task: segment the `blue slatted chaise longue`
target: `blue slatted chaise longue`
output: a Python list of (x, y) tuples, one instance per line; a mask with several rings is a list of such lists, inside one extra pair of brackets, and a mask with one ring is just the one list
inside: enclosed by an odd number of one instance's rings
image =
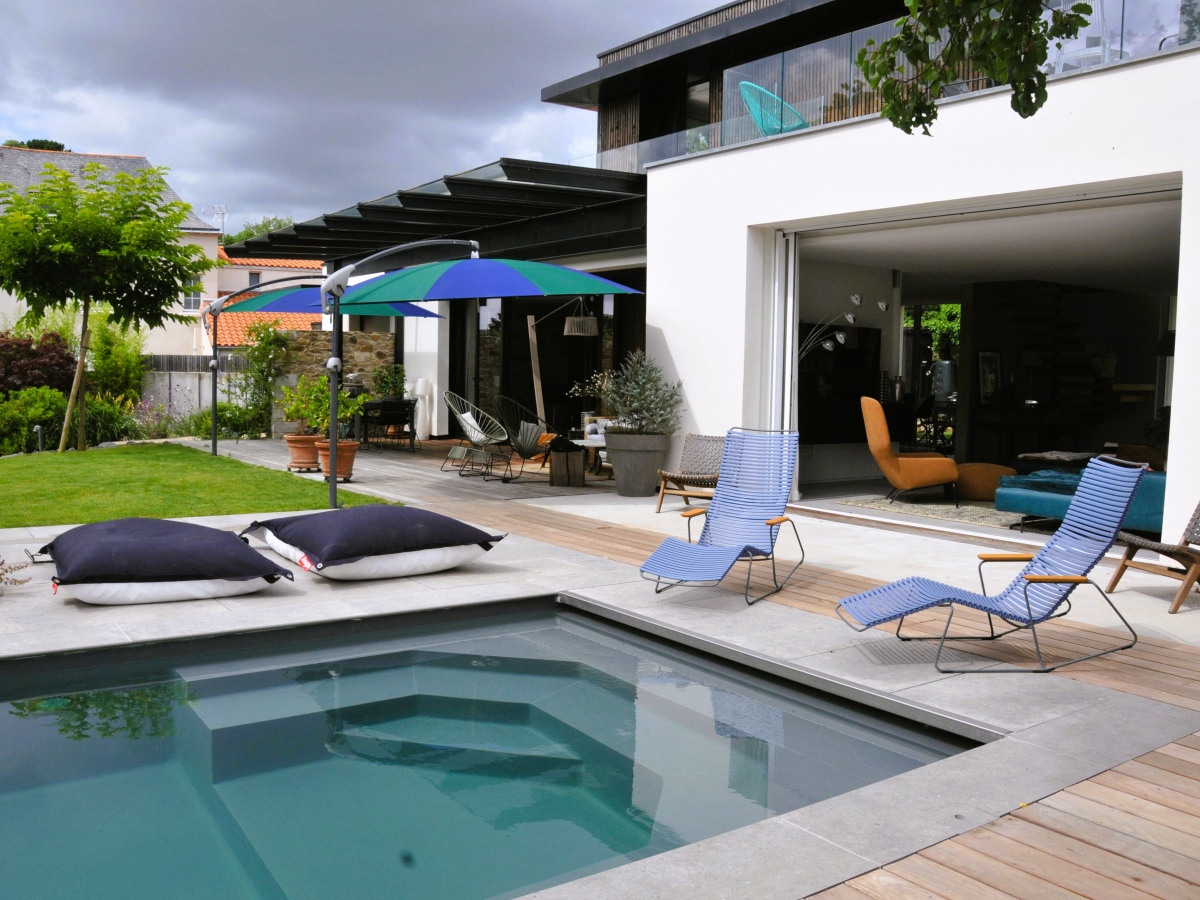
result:
[[(1108, 457), (1099, 457), (1089, 462), (1059, 529), (1037, 554), (980, 554), (980, 594), (920, 577), (911, 577), (844, 599), (836, 612), (856, 632), (897, 619), (896, 635), (902, 640), (938, 640), (936, 667), (939, 672), (1046, 672), (1135, 645), (1138, 636), (1098, 584), (1088, 574), (1113, 544), (1146, 467)], [(1035, 626), (1069, 612), (1071, 592), (1082, 584), (1091, 584), (1111, 607), (1133, 639), (1116, 646), (1053, 665), (1046, 665)], [(1032, 636), (1039, 667), (954, 668), (942, 665), (942, 654), (947, 640), (993, 640), (1027, 628)], [(905, 617), (940, 605), (951, 609), (940, 637), (905, 636), (900, 633)], [(988, 635), (948, 637), (955, 603), (988, 614)], [(1027, 562), (1016, 578), (999, 593), (988, 597), (983, 580), (983, 565), (992, 562)], [(1002, 620), (1008, 627), (997, 633), (994, 619)]]
[[(804, 561), (804, 545), (800, 544), (801, 559), (781, 582), (777, 575), (774, 549), (781, 526), (790, 523), (799, 545), (800, 539), (794, 523), (784, 512), (791, 492), (798, 445), (797, 432), (759, 431), (735, 428), (727, 433), (714, 495), (710, 507), (685, 510), (681, 515), (688, 520), (688, 542), (668, 537), (641, 567), (642, 578), (656, 581), (656, 594), (681, 584), (718, 585), (738, 560), (749, 561), (744, 592), (747, 605), (779, 592)], [(750, 593), (751, 573), (755, 561), (770, 561), (773, 589), (753, 598)], [(691, 518), (706, 514), (705, 524), (698, 541), (691, 543)]]

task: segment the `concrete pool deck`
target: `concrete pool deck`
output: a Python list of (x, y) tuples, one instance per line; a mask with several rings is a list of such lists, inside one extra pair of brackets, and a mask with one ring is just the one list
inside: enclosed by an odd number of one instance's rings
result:
[[(425, 505), (511, 534), (478, 562), (459, 570), (393, 582), (333, 583), (298, 571), (295, 584), (282, 582), (245, 597), (146, 606), (91, 607), (54, 596), (48, 589), (51, 566), (32, 566), (30, 584), (7, 588), (0, 602), (0, 659), (351, 620), (557, 594), (559, 602), (796, 682), (813, 686), (986, 742), (976, 749), (885, 781), (689, 846), (540, 892), (537, 897), (800, 897), (836, 885), (983, 825), (1200, 730), (1200, 703), (1166, 702), (1108, 687), (1104, 670), (1088, 680), (1057, 675), (941, 675), (933, 669), (930, 645), (902, 644), (883, 631), (856, 634), (816, 609), (816, 596), (850, 592), (871, 579), (921, 573), (970, 586), (975, 581), (975, 548), (928, 535), (900, 535), (856, 525), (801, 519), (808, 558), (798, 591), (748, 608), (738, 594), (718, 588), (680, 589), (657, 596), (630, 563), (658, 540), (655, 533), (681, 533), (678, 515), (653, 516), (653, 501), (566, 494), (497, 501), (458, 500)], [(1134, 579), (1113, 598), (1143, 632), (1186, 641), (1188, 613), (1167, 617), (1155, 583)], [(13, 563), (70, 526), (0, 530), (0, 556)], [(192, 520), (237, 531), (256, 517), (241, 515)]]

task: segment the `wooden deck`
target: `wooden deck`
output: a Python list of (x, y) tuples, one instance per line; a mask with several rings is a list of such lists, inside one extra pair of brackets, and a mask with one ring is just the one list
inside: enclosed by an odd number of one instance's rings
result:
[(981, 827), (815, 895), (826, 900), (862, 900), (866, 898), (1097, 898), (1194, 898), (1200, 895), (1200, 737), (1199, 733), (1138, 758)]
[[(992, 822), (816, 895), (823, 898), (1032, 898), (1200, 898), (1200, 732), (1142, 756)], [(484, 489), (473, 479), (456, 479), (434, 470), (445, 450), (435, 445), (403, 465), (404, 494), (426, 507), (529, 538), (634, 565), (642, 563), (663, 539), (658, 534), (510, 500), (580, 492), (549, 488), (543, 481), (522, 486), (492, 482)], [(1188, 645), (1143, 637), (1134, 648), (1043, 676), (1071, 678), (1200, 711), (1200, 651)], [(774, 602), (830, 617), (841, 598), (875, 586), (880, 582), (806, 563)], [(1051, 659), (1083, 654), (1120, 641), (1120, 633), (1069, 619), (1039, 627), (1043, 650)], [(1032, 641), (1008, 638), (999, 646), (964, 645), (970, 652), (1010, 662), (1032, 661)], [(916, 631), (939, 634), (945, 613), (932, 611), (908, 621)], [(729, 577), (729, 587), (740, 592), (745, 573), (740, 564)], [(984, 618), (969, 613), (961, 617), (965, 625), (982, 625)], [(1007, 575), (999, 564), (993, 577), (998, 585)]]
[[(1200, 898), (1200, 738), (1198, 734), (1166, 746), (981, 827), (816, 895), (829, 900), (861, 900), (865, 898), (1030, 898)], [(432, 504), (447, 512), (527, 537), (630, 564), (640, 564), (662, 539), (658, 534), (516, 503), (477, 500)], [(1191, 646), (1142, 638), (1134, 648), (1041, 677), (1068, 677), (1200, 710), (1200, 653)], [(841, 597), (877, 585), (873, 580), (806, 564), (788, 587), (771, 601), (829, 616)], [(1051, 656), (1088, 651), (1116, 641), (1118, 633), (1068, 620), (1042, 629), (1043, 647)], [(1032, 660), (1031, 641), (1009, 641), (1003, 649), (970, 645), (970, 651), (1013, 662)], [(932, 613), (913, 623), (928, 634), (940, 630), (941, 614)], [(730, 587), (739, 590), (744, 573), (734, 572)]]

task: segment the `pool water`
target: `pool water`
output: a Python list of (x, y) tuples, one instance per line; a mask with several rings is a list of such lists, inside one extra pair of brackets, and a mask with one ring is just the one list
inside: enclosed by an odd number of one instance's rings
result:
[(362, 639), (276, 648), (255, 657), (215, 654), (173, 660), (170, 678), (100, 682), (68, 693), (26, 691), (32, 699), (8, 701), (0, 721), (0, 857), (7, 897), (487, 898), (515, 896), (720, 834), (944, 758), (969, 746), (962, 740), (816, 694), (789, 688), (579, 614), (546, 610), (384, 633)]

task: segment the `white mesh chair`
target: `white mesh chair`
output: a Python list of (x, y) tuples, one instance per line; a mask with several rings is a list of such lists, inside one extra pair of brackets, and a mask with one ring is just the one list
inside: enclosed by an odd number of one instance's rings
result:
[[(457, 421), (464, 436), (458, 445), (451, 448), (441, 467), (442, 472), (449, 466), (458, 470), (459, 476), (478, 475), (510, 478), (509, 454), (501, 449), (501, 445), (507, 442), (508, 436), (503, 426), (494, 418), (459, 395), (447, 390), (444, 394), (445, 402)], [(500, 473), (495, 472), (499, 465)]]

